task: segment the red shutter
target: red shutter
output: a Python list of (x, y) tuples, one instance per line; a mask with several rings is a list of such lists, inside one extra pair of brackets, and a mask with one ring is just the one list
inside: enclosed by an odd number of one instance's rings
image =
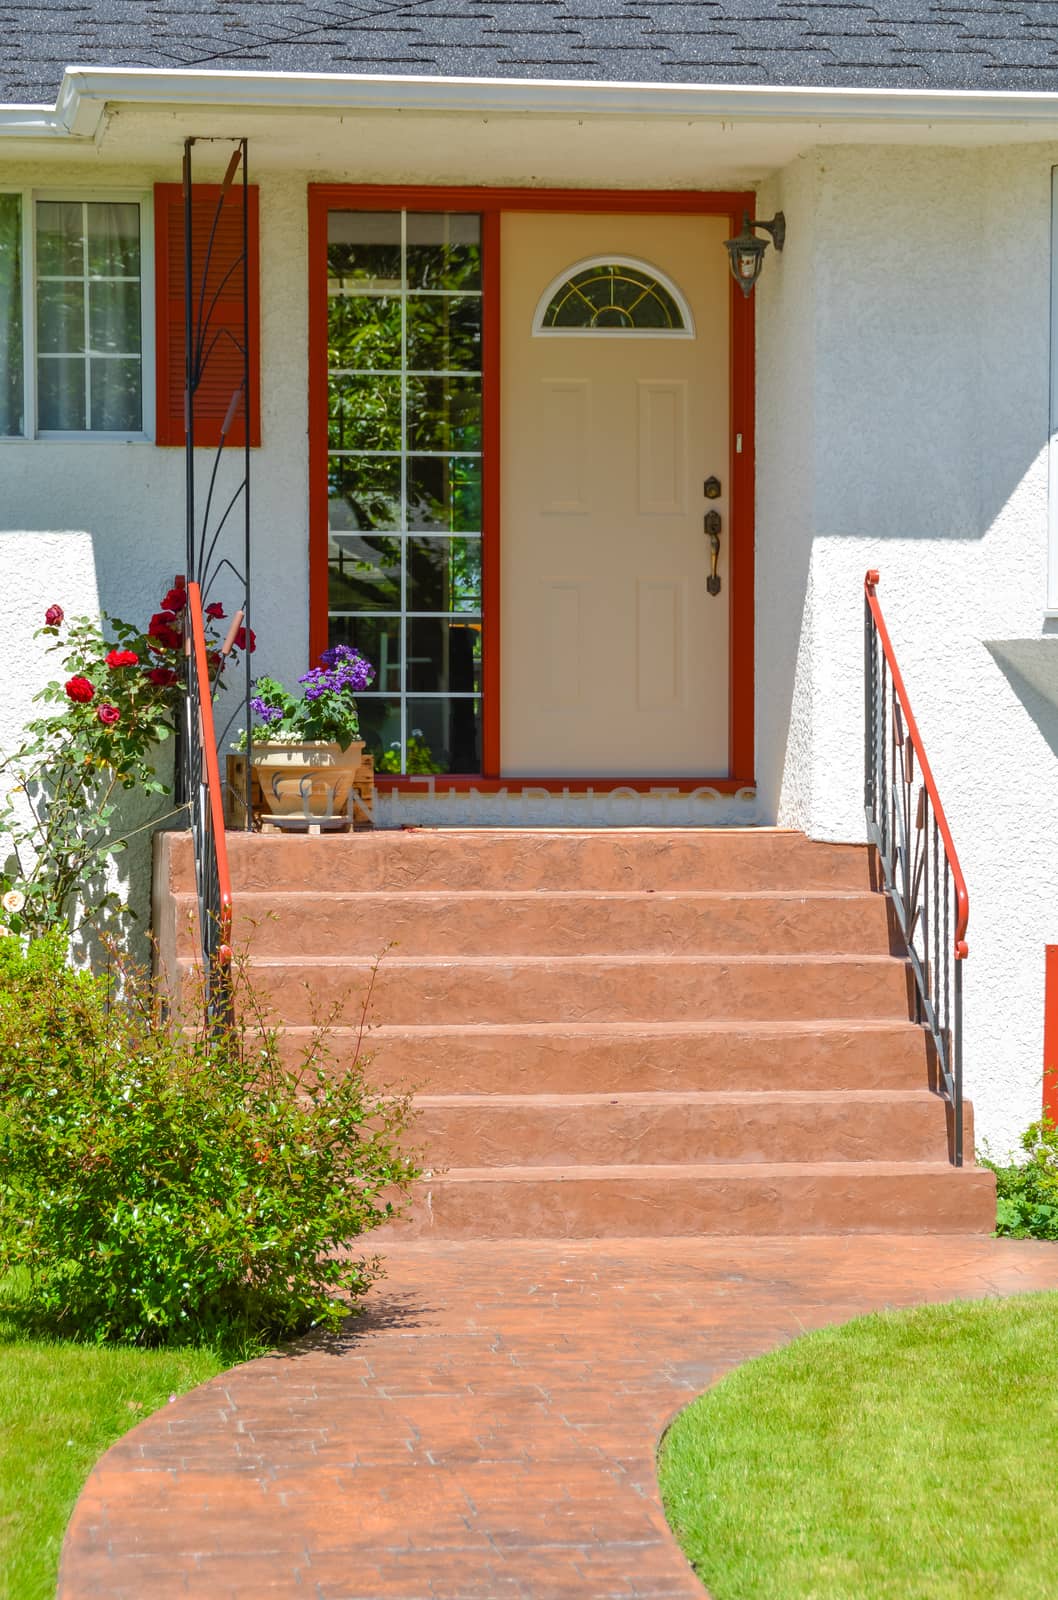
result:
[[(235, 265), (242, 251), (242, 186), (236, 182), (225, 195), (213, 242), (203, 304), (207, 310), (212, 305), (206, 348), (211, 350), (195, 395), (195, 445), (218, 446), (222, 427), (243, 380), (243, 271)], [(156, 184), (155, 188), (156, 344), (156, 443), (181, 447), (185, 442), (185, 411), (184, 202), (181, 184)], [(260, 445), (258, 188), (248, 187), (249, 227), (248, 275), (251, 424), (251, 445)], [(194, 185), (192, 228), (194, 293), (199, 297), (203, 268), (221, 190), (219, 185)], [(245, 417), (241, 397), (224, 441), (230, 447), (245, 443)]]

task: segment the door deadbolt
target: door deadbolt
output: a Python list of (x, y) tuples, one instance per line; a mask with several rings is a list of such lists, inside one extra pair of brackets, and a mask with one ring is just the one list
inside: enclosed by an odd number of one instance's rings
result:
[(711, 500), (719, 498), (722, 492), (722, 486), (720, 480), (715, 476), (711, 476), (705, 480), (704, 487), (704, 494), (706, 498)]

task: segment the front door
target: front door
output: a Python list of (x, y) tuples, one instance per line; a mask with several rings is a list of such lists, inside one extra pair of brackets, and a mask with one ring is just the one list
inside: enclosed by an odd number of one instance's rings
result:
[[(729, 438), (729, 274), (723, 243), (728, 219), (699, 216), (507, 214), (502, 219), (501, 396), (501, 757), (504, 776), (606, 777), (720, 776), (728, 771), (729, 665), (728, 496)], [(719, 553), (713, 573), (715, 542), (704, 526), (708, 514), (716, 514)]]

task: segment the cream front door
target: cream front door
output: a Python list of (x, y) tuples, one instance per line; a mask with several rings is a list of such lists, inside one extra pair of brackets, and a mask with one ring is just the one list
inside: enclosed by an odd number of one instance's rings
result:
[[(720, 776), (728, 771), (729, 663), (729, 285), (724, 218), (686, 216), (507, 214), (502, 223), (501, 757), (504, 776), (604, 777)], [(579, 294), (594, 306), (604, 301), (607, 264), (626, 263), (631, 285), (658, 283), (661, 301), (646, 310), (603, 312), (592, 326), (575, 327)], [(702, 519), (712, 511), (720, 516), (719, 594), (710, 594), (711, 544)], [(685, 324), (681, 334), (653, 325), (617, 332), (621, 323), (665, 323), (666, 308)], [(543, 301), (561, 332), (533, 326)], [(626, 280), (617, 299), (626, 306), (637, 299)], [(705, 498), (708, 478), (720, 480), (720, 498)]]

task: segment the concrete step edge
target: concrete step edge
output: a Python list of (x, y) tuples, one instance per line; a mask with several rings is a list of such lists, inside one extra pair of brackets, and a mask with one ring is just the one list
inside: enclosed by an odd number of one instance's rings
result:
[[(418, 970), (459, 968), (484, 971), (514, 965), (534, 970), (558, 966), (565, 968), (610, 966), (636, 968), (649, 961), (689, 967), (721, 967), (735, 964), (750, 967), (777, 965), (790, 968), (805, 965), (845, 968), (851, 965), (865, 964), (883, 969), (896, 965), (907, 967), (905, 958), (888, 953), (822, 952), (762, 954), (732, 953), (644, 952), (640, 951), (592, 954), (536, 954), (407, 956), (384, 954), (376, 958), (364, 955), (264, 955), (252, 958), (251, 968), (267, 969), (300, 968), (331, 970), (348, 969), (370, 971), (378, 962), (379, 970), (405, 969)], [(194, 968), (195, 957), (183, 955), (177, 958), (181, 968)]]
[[(803, 1019), (745, 1019), (730, 1017), (685, 1020), (500, 1022), (400, 1024), (338, 1024), (323, 1029), (330, 1038), (345, 1039), (363, 1038), (365, 1042), (444, 1040), (474, 1037), (490, 1040), (564, 1038), (612, 1042), (624, 1039), (632, 1041), (643, 1037), (687, 1041), (743, 1034), (759, 1042), (790, 1037), (807, 1038), (820, 1034), (887, 1035), (896, 1032), (906, 1037), (909, 1031), (922, 1040), (925, 1028), (906, 1018), (866, 1017)], [(284, 1035), (309, 1038), (317, 1031), (311, 1023), (280, 1024), (279, 1029)]]
[(535, 1167), (510, 1166), (449, 1168), (430, 1176), (430, 1181), (443, 1183), (550, 1182), (598, 1183), (608, 1181), (629, 1181), (663, 1183), (692, 1177), (704, 1182), (730, 1181), (745, 1178), (756, 1183), (789, 1179), (862, 1178), (891, 1179), (905, 1176), (950, 1175), (962, 1181), (971, 1176), (989, 1182), (993, 1175), (986, 1169), (967, 1164), (958, 1169), (943, 1159), (918, 1161), (864, 1160), (840, 1160), (820, 1163), (788, 1162), (688, 1163), (539, 1166)]
[[(742, 902), (843, 903), (886, 904), (880, 893), (869, 889), (835, 888), (714, 889), (672, 888), (615, 890), (584, 888), (550, 889), (515, 888), (475, 889), (353, 889), (325, 890), (297, 889), (240, 889), (237, 883), (232, 890), (236, 909), (248, 901), (276, 900), (330, 904), (370, 900), (399, 905), (445, 905), (455, 902), (520, 900), (564, 902), (582, 900), (637, 903), (653, 902)], [(196, 907), (196, 894), (190, 890), (171, 890), (170, 897), (178, 906)]]
[(668, 1090), (514, 1093), (499, 1092), (414, 1094), (414, 1104), (421, 1109), (468, 1109), (475, 1104), (498, 1110), (519, 1108), (543, 1112), (548, 1109), (604, 1109), (614, 1106), (634, 1109), (651, 1107), (782, 1108), (796, 1109), (817, 1107), (863, 1109), (874, 1107), (882, 1109), (909, 1104), (944, 1108), (947, 1102), (924, 1086), (904, 1089)]

